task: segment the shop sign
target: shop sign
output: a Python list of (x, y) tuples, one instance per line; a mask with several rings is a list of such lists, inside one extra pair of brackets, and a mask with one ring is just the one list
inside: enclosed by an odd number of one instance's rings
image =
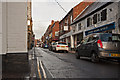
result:
[(64, 31), (68, 31), (68, 26), (64, 26)]
[(109, 24), (96, 28), (95, 28), (91, 30), (86, 31), (85, 34), (85, 35), (94, 34), (92, 33), (97, 33), (110, 30), (115, 29), (115, 22), (114, 22), (110, 24)]

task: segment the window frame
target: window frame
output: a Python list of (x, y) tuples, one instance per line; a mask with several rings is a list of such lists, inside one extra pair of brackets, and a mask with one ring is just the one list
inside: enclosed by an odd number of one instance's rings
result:
[(93, 15), (93, 24), (97, 24), (98, 22), (98, 14), (97, 13)]
[[(105, 9), (101, 11), (101, 21), (106, 21), (107, 19), (107, 9)], [(104, 11), (105, 11), (105, 12), (104, 13)]]

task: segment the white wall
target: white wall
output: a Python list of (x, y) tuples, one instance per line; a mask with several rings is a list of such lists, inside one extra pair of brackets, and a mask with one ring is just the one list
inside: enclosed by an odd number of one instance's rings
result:
[(27, 51), (27, 3), (25, 2), (3, 2), (1, 3), (0, 1), (0, 54), (7, 53), (23, 53), (21, 52), (26, 53)]
[(4, 3), (6, 2), (2, 3), (2, 53), (5, 53), (3, 54), (7, 53), (7, 33), (6, 30), (7, 32), (6, 26), (7, 28), (7, 21), (6, 17), (7, 19), (6, 13), (7, 15), (6, 7), (6, 3)]
[(7, 18), (8, 22), (7, 25), (8, 23), (7, 28), (7, 36), (8, 50), (7, 48), (8, 52), (6, 53), (15, 53), (19, 52), (17, 53), (21, 52), (19, 53), (23, 52), (27, 52), (27, 3), (23, 2), (10, 2), (8, 3), (7, 4), (7, 11), (8, 9), (7, 15), (8, 17)]
[(0, 55), (2, 52), (2, 3), (0, 1)]
[[(117, 16), (116, 16), (118, 13), (118, 3), (116, 2), (114, 3), (113, 3), (99, 11), (90, 16), (90, 17), (94, 17), (92, 16), (97, 13), (101, 13), (103, 11), (101, 10), (107, 9), (107, 20), (105, 21), (98, 22), (98, 23), (89, 27), (87, 27), (87, 24), (86, 26), (87, 23), (87, 18), (86, 18), (85, 22), (86, 20), (86, 24), (83, 25), (86, 25), (85, 27), (87, 32), (87, 30), (90, 30), (92, 29), (95, 28), (95, 26), (98, 27), (103, 26), (101, 25), (109, 24), (113, 22), (116, 22), (117, 20)], [(112, 9), (112, 11), (108, 10), (111, 9)], [(117, 29), (117, 24), (116, 27)], [(113, 32), (114, 32), (114, 31), (113, 30)]]

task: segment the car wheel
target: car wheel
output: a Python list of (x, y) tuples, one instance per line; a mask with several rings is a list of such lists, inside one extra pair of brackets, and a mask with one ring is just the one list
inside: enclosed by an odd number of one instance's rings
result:
[(95, 62), (99, 62), (99, 58), (97, 54), (94, 52), (93, 52), (91, 57), (91, 61), (95, 63)]
[(56, 49), (55, 47), (55, 52), (57, 52)]
[(80, 56), (78, 52), (76, 52), (76, 59), (80, 59)]

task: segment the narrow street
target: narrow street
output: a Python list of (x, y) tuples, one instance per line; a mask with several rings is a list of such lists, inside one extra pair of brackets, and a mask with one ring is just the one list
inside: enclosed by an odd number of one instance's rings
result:
[[(50, 51), (47, 49), (40, 48), (36, 48), (35, 50), (35, 54), (37, 58), (37, 62), (39, 65), (42, 61), (42, 64), (44, 69), (43, 73), (44, 77), (49, 78), (116, 78), (120, 77), (120, 65), (116, 62), (102, 60), (98, 63), (92, 63), (90, 60), (90, 59), (83, 58), (79, 60), (78, 61), (75, 57), (75, 54), (69, 53), (54, 52)], [(38, 69), (38, 74), (40, 73)], [(41, 75), (38, 76), (41, 77)]]

